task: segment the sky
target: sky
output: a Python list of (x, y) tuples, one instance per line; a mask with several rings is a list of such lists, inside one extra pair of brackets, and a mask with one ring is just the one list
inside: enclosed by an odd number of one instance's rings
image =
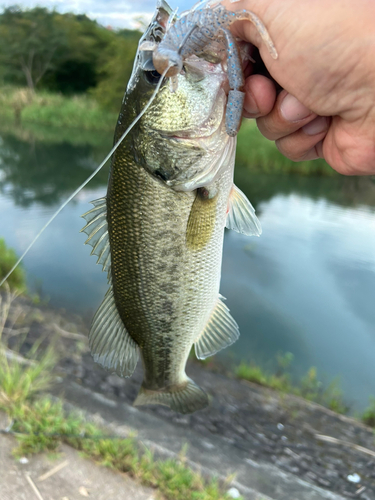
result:
[[(16, 4), (23, 8), (32, 8), (36, 6), (46, 7), (50, 9), (54, 9), (61, 13), (70, 12), (77, 14), (85, 14), (92, 19), (97, 21), (105, 26), (111, 26), (114, 28), (135, 28), (139, 27), (139, 23), (136, 18), (142, 17), (148, 21), (151, 17), (155, 9), (156, 4), (156, 0), (19, 0), (1, 0), (0, 6), (4, 7), (8, 7)], [(195, 2), (192, 0), (169, 0), (169, 3), (174, 10), (177, 6), (180, 12), (190, 8)]]

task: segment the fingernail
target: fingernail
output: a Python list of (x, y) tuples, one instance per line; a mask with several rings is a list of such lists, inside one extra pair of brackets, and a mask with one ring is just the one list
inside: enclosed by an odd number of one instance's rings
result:
[(324, 131), (328, 128), (328, 121), (326, 117), (318, 117), (303, 127), (302, 128), (303, 132), (308, 135), (312, 135), (310, 136), (316, 135)]
[(309, 116), (312, 112), (301, 103), (293, 96), (291, 94), (287, 94), (281, 104), (280, 109), (281, 114), (285, 120), (293, 122), (301, 120)]

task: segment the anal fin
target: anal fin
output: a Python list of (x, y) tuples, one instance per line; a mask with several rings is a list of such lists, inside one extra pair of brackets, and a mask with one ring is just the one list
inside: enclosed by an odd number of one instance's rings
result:
[(187, 378), (186, 382), (180, 386), (164, 390), (156, 391), (147, 389), (142, 386), (138, 395), (133, 404), (135, 406), (140, 406), (150, 404), (158, 404), (167, 406), (177, 412), (184, 414), (192, 413), (207, 407), (209, 403), (207, 394), (189, 378)]
[(131, 338), (124, 325), (118, 311), (115, 303), (112, 285), (111, 285), (94, 317), (89, 335), (89, 344), (94, 361), (109, 370), (114, 371), (120, 376), (125, 377), (130, 377), (134, 371), (137, 363), (139, 354), (136, 342)]
[(243, 192), (233, 184), (233, 187), (229, 197), (229, 202), (228, 213), (226, 221), (226, 227), (240, 233), (250, 236), (252, 235), (259, 236), (262, 232), (259, 220), (255, 214), (255, 210)]
[(237, 324), (231, 315), (228, 308), (219, 297), (216, 305), (204, 329), (198, 338), (195, 343), (195, 352), (198, 359), (204, 359), (212, 355), (234, 343), (239, 337), (239, 329)]

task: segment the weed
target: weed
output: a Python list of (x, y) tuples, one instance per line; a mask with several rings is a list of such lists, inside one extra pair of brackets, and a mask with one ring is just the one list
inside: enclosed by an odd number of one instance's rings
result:
[[(0, 238), (0, 282), (11, 269), (14, 265), (18, 259), (14, 249), (8, 248), (3, 238)], [(22, 266), (18, 266), (14, 271), (7, 281), (9, 287), (13, 290), (18, 292), (22, 292), (26, 290), (26, 285), (25, 274), (24, 270)]]
[[(344, 402), (342, 392), (339, 387), (337, 379), (333, 380), (326, 388), (318, 378), (316, 367), (311, 367), (306, 374), (301, 380), (299, 385), (297, 386), (292, 383), (290, 374), (286, 372), (293, 360), (293, 356), (290, 352), (285, 354), (277, 356), (278, 368), (275, 374), (270, 374), (257, 365), (243, 362), (236, 368), (235, 373), (238, 378), (247, 380), (273, 389), (285, 394), (293, 394), (318, 403), (338, 413), (346, 414), (349, 408)], [(373, 410), (375, 415), (375, 402)]]
[[(323, 159), (304, 161), (296, 163), (283, 156), (278, 150), (274, 142), (267, 140), (259, 131), (254, 120), (244, 120), (239, 133), (236, 154), (236, 165), (243, 166), (252, 171), (268, 173), (277, 173), (284, 174), (297, 173), (301, 175), (313, 175), (336, 176), (337, 174)], [(251, 137), (251, 146), (249, 146), (249, 137)]]
[[(32, 122), (59, 127), (68, 127), (95, 130), (100, 130), (113, 129), (117, 119), (117, 113), (115, 113), (103, 110), (94, 99), (86, 95), (66, 97), (61, 94), (44, 91), (40, 91), (31, 95), (28, 94), (28, 99), (24, 100), (22, 109), (19, 113), (17, 122)], [(0, 115), (3, 120), (14, 121), (14, 102), (19, 102), (19, 96), (25, 94), (25, 89), (8, 86), (4, 86), (0, 96)]]
[(370, 404), (368, 408), (367, 407), (363, 414), (361, 418), (364, 423), (372, 427), (375, 427), (375, 399), (374, 397), (370, 397)]
[(15, 352), (7, 349), (3, 341), (2, 336), (9, 314), (12, 304), (17, 294), (10, 293), (9, 288), (4, 297), (0, 296), (0, 408), (7, 410), (20, 405), (33, 398), (37, 392), (46, 390), (50, 385), (52, 381), (52, 376), (51, 372), (56, 362), (56, 358), (52, 345), (39, 356), (37, 355), (40, 348), (41, 340), (34, 343), (33, 347), (29, 350), (27, 357), (29, 359), (24, 359)]

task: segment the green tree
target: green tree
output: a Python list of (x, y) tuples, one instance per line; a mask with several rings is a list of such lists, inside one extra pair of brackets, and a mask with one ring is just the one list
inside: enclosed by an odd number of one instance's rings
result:
[(29, 88), (33, 91), (48, 70), (52, 68), (55, 60), (66, 48), (67, 42), (65, 34), (56, 22), (56, 13), (38, 7), (31, 10), (23, 11), (14, 6), (5, 9), (0, 18), (0, 63), (3, 67), (3, 73), (6, 79), (20, 83), (24, 77)]
[(127, 30), (120, 30), (106, 50), (101, 54), (100, 69), (98, 76), (98, 85), (91, 92), (97, 101), (104, 107), (110, 110), (119, 111), (121, 101), (125, 91), (127, 83), (130, 77), (138, 44), (141, 34), (139, 31)]
[(72, 93), (83, 92), (96, 86), (98, 81), (98, 76), (101, 71), (103, 55), (110, 44), (117, 38), (117, 34), (105, 28), (94, 21), (90, 20), (87, 16), (68, 13), (57, 17), (56, 22), (61, 30), (64, 32), (67, 40), (67, 45), (66, 49), (55, 62), (53, 70), (49, 72), (42, 85), (50, 90), (60, 91), (66, 94)]

